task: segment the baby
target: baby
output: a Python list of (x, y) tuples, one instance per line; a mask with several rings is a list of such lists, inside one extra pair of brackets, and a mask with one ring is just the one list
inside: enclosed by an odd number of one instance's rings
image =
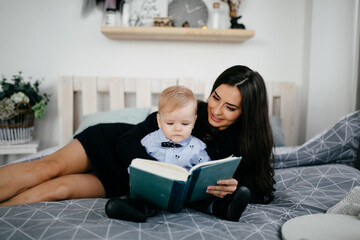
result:
[(183, 167), (188, 170), (192, 167), (199, 163), (210, 161), (210, 159), (206, 151), (206, 145), (199, 139), (191, 135), (197, 116), (197, 100), (191, 90), (188, 89), (182, 86), (174, 86), (166, 89), (162, 92), (159, 98), (157, 119), (159, 130), (153, 132), (144, 137), (141, 141), (141, 143), (145, 148), (148, 154), (161, 162), (171, 163)]
[[(191, 135), (193, 129), (197, 118), (197, 100), (192, 91), (185, 87), (181, 86), (173, 86), (166, 89), (161, 93), (159, 98), (157, 120), (159, 129), (147, 135), (141, 140), (141, 144), (145, 147), (147, 153), (158, 161), (170, 163), (183, 167), (188, 170), (192, 167), (201, 162), (211, 161), (206, 151), (206, 144), (199, 139)], [(140, 222), (146, 221), (146, 218), (155, 215), (156, 211), (156, 207), (150, 205), (135, 199), (130, 199), (112, 198), (107, 203), (105, 207), (107, 215), (111, 218)]]

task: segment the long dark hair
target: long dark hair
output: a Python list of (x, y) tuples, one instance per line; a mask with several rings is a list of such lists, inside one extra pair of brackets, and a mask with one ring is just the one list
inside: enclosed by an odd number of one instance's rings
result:
[(260, 74), (245, 66), (238, 65), (229, 68), (219, 75), (214, 84), (211, 93), (222, 84), (226, 84), (232, 86), (236, 86), (239, 90), (241, 94), (241, 114), (235, 123), (239, 132), (239, 151), (243, 158), (235, 174), (240, 179), (239, 183), (249, 187), (252, 192), (259, 195), (266, 195), (272, 197), (272, 192), (275, 190), (273, 186), (275, 184), (274, 175), (274, 171), (272, 167), (273, 156), (272, 152), (273, 146), (273, 140), (271, 128), (269, 121), (269, 115), (267, 93), (265, 83)]

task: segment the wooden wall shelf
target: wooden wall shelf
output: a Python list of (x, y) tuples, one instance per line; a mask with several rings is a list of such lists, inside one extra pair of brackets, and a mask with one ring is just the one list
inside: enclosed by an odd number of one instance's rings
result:
[(132, 27), (110, 26), (101, 26), (101, 32), (109, 38), (112, 39), (124, 39), (147, 40), (163, 40), (186, 41), (220, 42), (243, 42), (254, 36), (255, 32), (254, 30), (232, 29), (212, 29), (190, 28), (168, 27)]

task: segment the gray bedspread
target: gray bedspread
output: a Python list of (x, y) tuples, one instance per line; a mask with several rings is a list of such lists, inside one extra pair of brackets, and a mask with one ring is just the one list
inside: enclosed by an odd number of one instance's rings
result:
[(297, 216), (324, 212), (344, 198), (353, 187), (360, 186), (360, 171), (351, 166), (357, 158), (356, 153), (359, 142), (360, 130), (360, 111), (347, 116), (334, 126), (300, 147), (286, 151), (278, 152), (275, 159), (276, 173), (275, 198), (269, 205), (255, 204), (248, 205), (239, 222), (230, 222), (186, 208), (179, 213), (162, 212), (145, 223), (136, 223), (110, 219), (105, 214), (104, 207), (107, 199), (83, 199), (54, 202), (47, 202), (0, 208), (0, 239), (175, 239), (227, 239), (281, 239), (281, 226), (288, 220)]

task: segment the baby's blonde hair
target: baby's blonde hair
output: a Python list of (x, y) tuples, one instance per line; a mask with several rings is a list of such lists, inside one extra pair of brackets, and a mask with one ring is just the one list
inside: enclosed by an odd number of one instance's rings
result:
[(190, 103), (194, 104), (194, 111), (196, 115), (197, 109), (197, 100), (195, 96), (191, 90), (183, 86), (171, 86), (162, 91), (159, 98), (158, 105), (158, 112), (160, 113), (165, 110), (171, 112), (175, 110), (183, 107)]

